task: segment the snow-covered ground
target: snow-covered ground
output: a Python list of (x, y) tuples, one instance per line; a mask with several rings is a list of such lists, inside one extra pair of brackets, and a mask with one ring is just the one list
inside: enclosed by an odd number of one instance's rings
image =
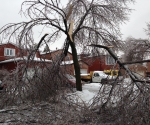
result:
[[(78, 103), (83, 104), (87, 106), (91, 105), (93, 102), (94, 97), (102, 96), (100, 97), (99, 97), (103, 103), (105, 102), (109, 95), (109, 93), (111, 89), (112, 86), (110, 85), (103, 85), (100, 83), (91, 83), (87, 84), (84, 84), (82, 87), (82, 91), (75, 91), (74, 93), (70, 93), (67, 95), (69, 100), (73, 101), (74, 103)], [(119, 101), (121, 97), (120, 98), (120, 93), (123, 93), (123, 95), (127, 93), (130, 88), (132, 86), (129, 85), (130, 83), (131, 82), (129, 78), (124, 79), (124, 83), (123, 81), (122, 83), (117, 85), (114, 89), (115, 91), (114, 90), (112, 97), (111, 95), (111, 100), (114, 104), (118, 101)], [(124, 92), (120, 92), (119, 94), (119, 89), (125, 90)], [(98, 95), (98, 91), (99, 92), (103, 91), (104, 92), (100, 94), (102, 95)], [(136, 85), (134, 88), (137, 89)], [(130, 87), (129, 87), (127, 86), (131, 86)]]
[(99, 90), (102, 85), (99, 83), (91, 83), (89, 84), (84, 84), (82, 90), (83, 88), (82, 92), (78, 91), (76, 93), (80, 99), (87, 103), (90, 101), (91, 101), (92, 98), (97, 95), (97, 94)]
[[(11, 125), (18, 124), (45, 124), (49, 123), (54, 124), (58, 124), (61, 120), (62, 122), (62, 124), (66, 124), (63, 118), (66, 117), (70, 116), (75, 122), (76, 118), (76, 114), (75, 116), (74, 113), (69, 114), (71, 113), (69, 112), (74, 112), (78, 113), (78, 110), (71, 109), (70, 107), (68, 108), (66, 107), (66, 103), (62, 103), (57, 105), (54, 103), (44, 102), (40, 102), (36, 104), (26, 103), (19, 106), (13, 106), (7, 107), (4, 109), (0, 109), (0, 125), (6, 125), (13, 124)], [(68, 99), (74, 103), (74, 104), (87, 106), (89, 108), (96, 104), (97, 103), (92, 103), (93, 101), (93, 99), (98, 99), (100, 103), (103, 102), (103, 104), (106, 100), (110, 91), (111, 85), (103, 85), (99, 83), (88, 83), (83, 85), (82, 90), (84, 91), (76, 91), (67, 94)], [(123, 87), (123, 90), (128, 89), (129, 89), (128, 84), (130, 84), (131, 81), (129, 79), (125, 79), (123, 83), (117, 85), (116, 89), (114, 93), (115, 94), (111, 96), (111, 99), (115, 106), (119, 98), (117, 90), (121, 88), (122, 89)], [(100, 92), (103, 91), (100, 95), (98, 93)], [(80, 110), (81, 109), (77, 107), (77, 109), (79, 109)], [(138, 88), (134, 88), (135, 90)], [(115, 96), (116, 93), (117, 96)], [(53, 121), (54, 123), (51, 122)]]
[(100, 88), (102, 85), (103, 84), (97, 83), (87, 83), (89, 84), (84, 84), (82, 87), (82, 91), (76, 91), (73, 93), (69, 93), (67, 94), (68, 100), (74, 102), (72, 103), (77, 103), (82, 105), (83, 104), (87, 106), (88, 106), (93, 102), (93, 98), (96, 96), (97, 96), (98, 93)]
[[(62, 115), (66, 115), (68, 118), (68, 114), (73, 119), (77, 118), (73, 115), (72, 117), (71, 115), (74, 113), (70, 114), (69, 112), (70, 111), (72, 112), (75, 112), (70, 110), (72, 110), (73, 109), (69, 109), (69, 111), (68, 110), (67, 107), (65, 110), (65, 105), (64, 104), (62, 104), (56, 108), (56, 107), (55, 103), (41, 102), (38, 104), (33, 105), (29, 103), (29, 104), (26, 103), (19, 106), (9, 106), (3, 109), (0, 109), (0, 125), (6, 125), (13, 124), (11, 125), (18, 124), (44, 124), (48, 123), (53, 124), (58, 124), (57, 121), (60, 121), (64, 116)], [(76, 99), (81, 102), (81, 100), (87, 104), (98, 92), (101, 85), (100, 83), (91, 83), (87, 84), (84, 84), (83, 87), (83, 92), (75, 91), (72, 93), (69, 94), (72, 96), (70, 96), (72, 100), (74, 100)], [(62, 109), (61, 109), (63, 106), (64, 105), (64, 108)], [(73, 98), (73, 94), (75, 98)], [(63, 112), (63, 114), (60, 113)], [(51, 122), (53, 121), (54, 123)], [(77, 110), (76, 112), (78, 112)], [(44, 114), (44, 118), (43, 116)]]

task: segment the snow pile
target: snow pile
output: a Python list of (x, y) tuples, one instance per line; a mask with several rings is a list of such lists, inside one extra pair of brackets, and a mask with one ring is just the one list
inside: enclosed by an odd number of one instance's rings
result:
[(82, 91), (77, 91), (74, 93), (69, 93), (68, 95), (68, 99), (74, 101), (75, 103), (79, 103), (82, 104), (82, 103), (86, 105), (90, 105), (92, 101), (93, 97), (95, 97), (99, 91), (99, 90), (102, 85), (99, 83), (91, 83), (89, 84), (84, 84), (82, 88)]

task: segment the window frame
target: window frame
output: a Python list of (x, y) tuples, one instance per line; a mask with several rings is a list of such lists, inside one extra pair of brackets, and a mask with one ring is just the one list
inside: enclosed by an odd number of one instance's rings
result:
[[(108, 65), (114, 65), (115, 63), (115, 61), (113, 57), (111, 56), (106, 56), (105, 59), (105, 64)], [(110, 60), (111, 60), (111, 61), (110, 62)]]
[(100, 77), (99, 73), (94, 73), (94, 77)]
[(15, 56), (15, 49), (11, 48), (4, 48), (4, 56)]

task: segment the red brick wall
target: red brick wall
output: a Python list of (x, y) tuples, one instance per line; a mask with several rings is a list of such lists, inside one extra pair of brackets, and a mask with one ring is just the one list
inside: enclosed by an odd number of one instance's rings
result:
[(17, 63), (11, 62), (8, 63), (0, 64), (0, 69), (5, 69), (11, 72), (13, 70), (17, 67)]
[[(105, 61), (105, 56), (101, 55), (103, 56), (95, 57), (82, 58), (82, 60), (89, 64), (89, 70), (88, 68), (89, 73), (91, 71), (97, 71), (95, 70), (101, 71), (108, 70), (114, 67), (112, 66), (114, 65), (107, 65)], [(116, 64), (115, 69), (118, 69), (118, 65), (117, 66)]]
[(0, 45), (0, 61), (6, 60), (7, 59), (14, 58), (14, 56), (4, 56), (4, 48), (8, 48), (15, 49), (15, 57), (19, 57), (27, 55), (27, 52), (24, 50), (20, 49), (16, 46), (10, 43), (6, 44)]

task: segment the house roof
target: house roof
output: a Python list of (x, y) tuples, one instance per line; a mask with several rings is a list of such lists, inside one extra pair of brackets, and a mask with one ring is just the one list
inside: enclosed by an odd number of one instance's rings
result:
[(75, 63), (72, 61), (74, 60), (69, 60), (71, 61), (62, 61), (61, 65), (67, 65)]
[[(0, 64), (12, 62), (15, 62), (24, 60), (28, 60), (27, 56), (23, 57), (19, 57), (11, 59), (3, 60), (5, 61), (0, 61)], [(53, 62), (50, 60), (44, 59), (35, 57), (31, 60), (38, 62)]]
[[(0, 46), (6, 45), (10, 44), (16, 47), (24, 50), (29, 50), (27, 51), (31, 50), (35, 50), (32, 48), (28, 47), (28, 48), (22, 45), (21, 46), (18, 44), (17, 44), (10, 42), (6, 42), (8, 43), (4, 43), (0, 44)], [(41, 50), (36, 50), (39, 51)]]
[(18, 47), (16, 44), (9, 42), (5, 43), (0, 43), (0, 47), (2, 45), (8, 44), (11, 44)]
[(13, 44), (12, 45), (17, 47), (18, 48), (24, 49), (23, 46), (20, 46), (16, 44), (11, 42), (6, 42), (8, 43), (4, 43), (0, 44), (0, 46), (9, 44)]
[[(69, 65), (74, 63), (73, 60), (69, 60), (71, 61), (62, 61), (61, 65)], [(82, 61), (84, 63), (88, 65), (87, 63), (80, 59), (78, 59), (78, 61)]]
[[(55, 50), (51, 50), (47, 52), (40, 52), (40, 55), (43, 55), (56, 52), (58, 51), (62, 51), (64, 49), (59, 49)], [(72, 53), (68, 51), (71, 55)]]

